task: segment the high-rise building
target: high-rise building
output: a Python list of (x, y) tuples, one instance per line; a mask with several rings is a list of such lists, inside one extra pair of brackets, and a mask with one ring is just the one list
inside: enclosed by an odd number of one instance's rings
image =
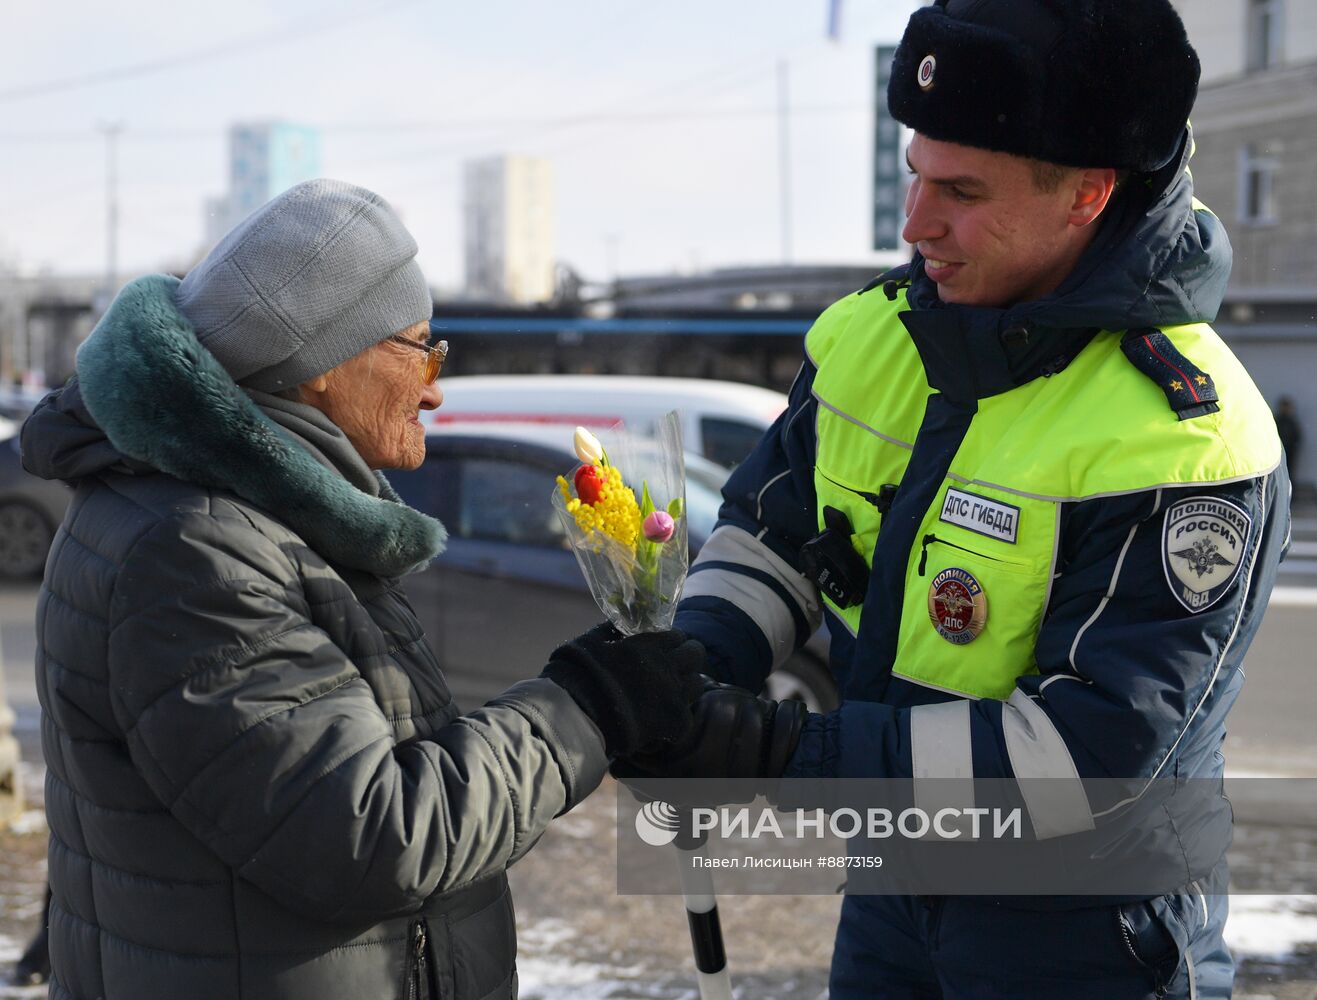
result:
[(466, 162), (464, 173), (464, 251), (466, 291), (470, 295), (502, 302), (529, 303), (551, 300), (554, 293), (554, 188), (551, 162), (543, 159), (511, 155), (484, 158)]
[(229, 150), (228, 191), (226, 195), (208, 201), (206, 208), (206, 231), (208, 243), (214, 243), (230, 228), (272, 198), (295, 184), (317, 177), (321, 172), (320, 134), (316, 128), (279, 122), (235, 124), (229, 130)]

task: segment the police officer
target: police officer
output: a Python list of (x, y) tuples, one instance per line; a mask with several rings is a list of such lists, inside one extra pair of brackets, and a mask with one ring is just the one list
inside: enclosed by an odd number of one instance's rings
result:
[[(705, 644), (719, 682), (698, 702), (699, 736), (671, 756), (630, 761), (629, 774), (908, 779), (916, 802), (943, 778), (1003, 779), (1016, 785), (1033, 838), (1064, 838), (1099, 829), (1117, 810), (1097, 798), (1093, 781), (1219, 779), (1226, 717), (1244, 681), (1240, 665), (1266, 606), (1288, 529), (1288, 486), (1274, 423), (1252, 380), (1210, 327), (1225, 291), (1232, 255), (1220, 222), (1192, 196), (1190, 115), (1200, 63), (1169, 0), (940, 0), (912, 15), (894, 60), (887, 98), (892, 115), (913, 129), (905, 238), (915, 249), (912, 262), (829, 307), (810, 330), (788, 409), (727, 483), (720, 524), (691, 570), (676, 625)], [(1234, 968), (1222, 940), (1228, 813), (1186, 834), (1167, 813), (1150, 833), (1164, 847), (1183, 833), (1182, 881), (1169, 890), (1098, 897), (856, 895), (845, 897), (831, 972), (831, 997), (1229, 997)], [(769, 673), (826, 622), (843, 705), (823, 716), (752, 698)]]

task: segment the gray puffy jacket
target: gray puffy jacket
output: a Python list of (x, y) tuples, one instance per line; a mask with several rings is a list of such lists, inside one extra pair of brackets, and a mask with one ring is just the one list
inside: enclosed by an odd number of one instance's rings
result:
[(480, 710), (460, 715), (396, 576), (427, 561), (441, 545), (442, 527), (401, 504), (388, 488), (326, 444), (335, 429), (322, 427), (318, 452), (284, 431), (228, 380), (173, 309), (168, 279), (149, 279), (125, 290), (79, 355), (80, 380), (48, 398), (23, 429), (24, 464), (38, 475), (76, 484), (72, 504), (52, 550), (38, 608), (38, 684), (42, 704), (51, 880), (51, 996), (59, 1000), (485, 998), (516, 996), (514, 916), (503, 871), (531, 847), (549, 823), (596, 787), (606, 765), (599, 733), (566, 693), (547, 680), (525, 681)]

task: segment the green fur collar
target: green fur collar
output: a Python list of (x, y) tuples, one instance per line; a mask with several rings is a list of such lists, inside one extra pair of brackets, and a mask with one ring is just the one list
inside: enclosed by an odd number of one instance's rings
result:
[(384, 576), (397, 576), (424, 568), (444, 547), (447, 535), (441, 523), (401, 503), (387, 486), (381, 499), (370, 496), (322, 465), (265, 415), (198, 341), (192, 328), (173, 303), (178, 279), (154, 274), (126, 285), (77, 354), (77, 371), (86, 408), (117, 450), (184, 481), (231, 491), (282, 519), (329, 561)]

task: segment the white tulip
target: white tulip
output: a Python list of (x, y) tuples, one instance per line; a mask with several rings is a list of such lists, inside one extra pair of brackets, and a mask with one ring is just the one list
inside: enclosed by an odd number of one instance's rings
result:
[(574, 446), (575, 454), (582, 463), (588, 465), (595, 465), (599, 464), (604, 455), (604, 450), (599, 440), (592, 433), (582, 426), (576, 426), (574, 437)]

